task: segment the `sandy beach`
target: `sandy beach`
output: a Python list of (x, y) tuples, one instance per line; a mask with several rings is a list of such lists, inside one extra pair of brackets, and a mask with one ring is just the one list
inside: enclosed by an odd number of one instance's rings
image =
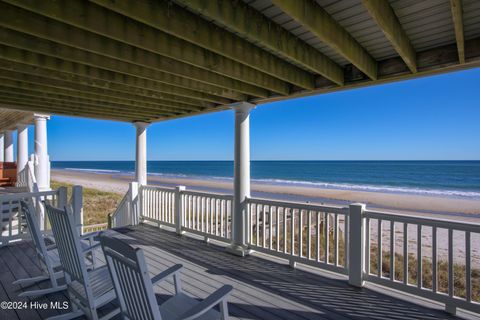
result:
[[(480, 201), (465, 199), (416, 195), (372, 192), (344, 190), (324, 189), (313, 187), (274, 185), (252, 183), (252, 193), (262, 197), (272, 197), (305, 202), (344, 205), (354, 202), (366, 203), (368, 207), (372, 208), (404, 213), (412, 213), (430, 216), (437, 216), (453, 217), (457, 220), (472, 221), (480, 222)], [(72, 170), (52, 170), (52, 179), (57, 181), (80, 185), (101, 190), (125, 194), (128, 188), (128, 182), (133, 181), (133, 176), (125, 175), (102, 174)], [(157, 176), (148, 176), (149, 184), (168, 186), (183, 185), (188, 188), (226, 193), (232, 193), (232, 183), (227, 181), (161, 177)]]

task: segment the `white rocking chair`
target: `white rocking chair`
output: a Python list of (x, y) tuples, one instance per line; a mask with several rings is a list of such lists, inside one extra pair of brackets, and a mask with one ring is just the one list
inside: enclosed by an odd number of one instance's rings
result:
[[(123, 319), (135, 320), (171, 320), (175, 319), (190, 320), (197, 319), (209, 320), (220, 319), (224, 320), (228, 319), (228, 311), (227, 298), (233, 288), (229, 285), (225, 285), (202, 301), (198, 301), (182, 292), (180, 280), (180, 272), (183, 265), (176, 265), (150, 279), (142, 249), (133, 247), (121, 240), (102, 233), (99, 237), (119, 302)], [(159, 306), (155, 297), (153, 285), (169, 277), (173, 275), (176, 294)], [(220, 312), (213, 309), (216, 305), (220, 305)]]
[(60, 259), (64, 272), (71, 304), (73, 312), (49, 318), (50, 320), (71, 319), (83, 315), (90, 319), (96, 320), (101, 319), (109, 319), (118, 314), (120, 310), (117, 308), (99, 319), (97, 309), (106, 305), (115, 299), (115, 294), (108, 270), (107, 266), (103, 266), (92, 270), (87, 270), (83, 252), (71, 211), (68, 206), (63, 210), (55, 208), (47, 204), (45, 206), (56, 242)]
[[(35, 210), (31, 201), (20, 200), (21, 211), (25, 215), (28, 230), (35, 247), (37, 255), (40, 261), (45, 274), (40, 276), (30, 278), (20, 279), (13, 282), (14, 285), (28, 286), (43, 281), (50, 280), (51, 287), (49, 288), (37, 290), (25, 291), (19, 294), (19, 297), (39, 296), (61, 291), (66, 289), (67, 285), (59, 285), (59, 279), (63, 278), (64, 274), (61, 269), (61, 265), (55, 243), (51, 244), (47, 246), (44, 240), (49, 239), (53, 242), (52, 239), (44, 236), (39, 227), (35, 215)], [(89, 244), (82, 242), (82, 251), (90, 255), (91, 257), (93, 266), (95, 267), (95, 258), (93, 253), (95, 249), (99, 244), (92, 246), (93, 238), (93, 233), (82, 237), (84, 239), (89, 239)]]

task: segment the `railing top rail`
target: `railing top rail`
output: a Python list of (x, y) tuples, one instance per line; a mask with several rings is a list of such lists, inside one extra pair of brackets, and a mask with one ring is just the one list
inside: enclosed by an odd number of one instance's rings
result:
[(49, 190), (51, 191), (34, 192), (30, 192), (12, 193), (0, 194), (0, 201), (8, 201), (21, 199), (25, 198), (36, 197), (49, 196), (58, 194), (58, 190)]
[(184, 190), (186, 191), (182, 191), (182, 194), (198, 196), (202, 196), (206, 197), (222, 199), (228, 200), (232, 200), (233, 199), (233, 195), (229, 194), (220, 194), (211, 192), (207, 192), (188, 190)]
[(175, 190), (175, 188), (173, 187), (157, 186), (153, 185), (141, 185), (140, 188), (143, 189), (148, 189), (153, 190), (151, 189), (165, 191), (170, 192), (174, 192)]
[(419, 224), (429, 226), (433, 226), (442, 228), (478, 232), (480, 232), (480, 223), (470, 222), (461, 222), (449, 219), (441, 218), (432, 218), (415, 215), (411, 215), (395, 213), (391, 213), (373, 210), (364, 210), (365, 217), (386, 220), (391, 221), (408, 223), (415, 224)]
[(111, 218), (115, 218), (117, 214), (121, 211), (122, 211), (126, 201), (127, 201), (128, 195), (128, 191), (123, 197), (117, 206), (117, 207), (113, 213), (111, 214)]
[(256, 204), (267, 205), (278, 207), (286, 207), (305, 210), (323, 212), (344, 214), (348, 214), (348, 207), (332, 206), (319, 205), (308, 203), (302, 203), (296, 202), (275, 200), (259, 198), (248, 198), (247, 202)]

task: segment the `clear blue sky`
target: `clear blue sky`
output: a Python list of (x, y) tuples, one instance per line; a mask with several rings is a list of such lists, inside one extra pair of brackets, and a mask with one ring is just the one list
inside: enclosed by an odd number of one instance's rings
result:
[[(298, 160), (404, 160), (455, 159), (480, 160), (480, 68), (477, 69), (383, 85), (260, 105), (251, 113), (251, 152), (253, 160), (275, 160), (279, 159)], [(157, 123), (150, 126), (148, 133), (148, 160), (233, 160), (234, 117), (232, 110), (199, 116)], [(135, 131), (131, 124), (87, 119), (53, 116), (48, 125), (50, 160), (134, 160)], [(33, 141), (33, 130), (30, 130), (30, 148)]]

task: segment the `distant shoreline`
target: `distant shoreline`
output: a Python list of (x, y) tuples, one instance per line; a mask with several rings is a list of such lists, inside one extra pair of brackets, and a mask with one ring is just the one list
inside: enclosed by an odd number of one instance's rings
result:
[[(347, 205), (353, 202), (367, 203), (367, 207), (393, 212), (417, 214), (428, 216), (437, 216), (458, 220), (480, 222), (480, 200), (463, 199), (447, 197), (389, 193), (332, 189), (291, 185), (280, 185), (261, 183), (256, 182), (251, 185), (252, 196), (291, 201), (296, 201), (337, 205)], [(133, 175), (124, 174), (96, 173), (86, 171), (59, 169), (52, 169), (52, 180), (69, 183), (111, 192), (125, 193), (128, 188), (128, 182), (133, 180)], [(148, 175), (149, 184), (167, 186), (184, 185), (188, 188), (204, 191), (223, 193), (232, 193), (232, 181), (226, 181), (209, 179), (173, 178), (155, 175)]]

